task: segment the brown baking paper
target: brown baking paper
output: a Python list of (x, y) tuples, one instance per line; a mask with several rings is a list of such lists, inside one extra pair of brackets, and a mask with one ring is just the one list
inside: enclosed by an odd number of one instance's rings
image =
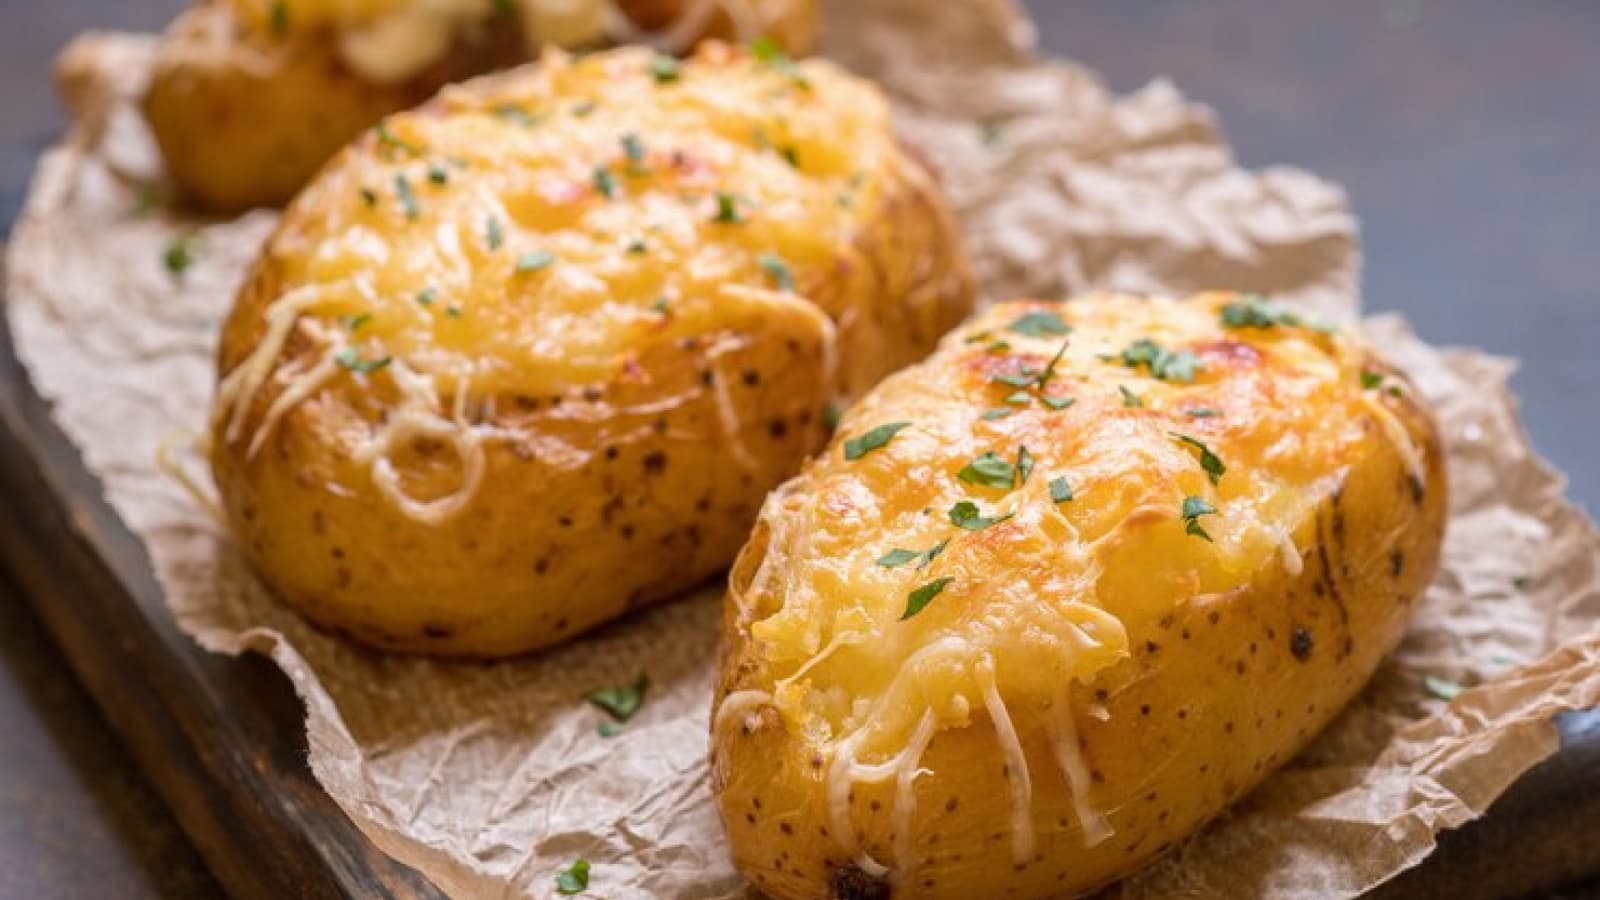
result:
[[(314, 630), (265, 595), (201, 505), (157, 464), (158, 450), (202, 429), (211, 393), (217, 321), (274, 217), (266, 211), (207, 225), (137, 212), (136, 186), (157, 174), (156, 155), (131, 102), (150, 66), (148, 37), (87, 36), (68, 52), (61, 74), (79, 123), (42, 161), (9, 256), (8, 311), (20, 356), (122, 517), (144, 539), (177, 621), (207, 649), (268, 654), (290, 677), (306, 706), (312, 770), (334, 799), (377, 844), (457, 897), (551, 897), (555, 874), (579, 856), (592, 860), (592, 896), (727, 899), (746, 892), (729, 864), (710, 797), (705, 753), (719, 583), (550, 652), (502, 664), (449, 664), (372, 654)], [(1431, 348), (1386, 316), (1366, 327), (1435, 408), (1448, 446), (1453, 508), (1442, 566), (1402, 647), (1362, 697), (1306, 752), (1220, 821), (1117, 890), (1127, 898), (1353, 897), (1424, 857), (1439, 832), (1475, 817), (1521, 773), (1556, 749), (1555, 712), (1600, 705), (1600, 536), (1562, 496), (1562, 479), (1532, 453), (1505, 385), (1512, 363), (1476, 351)], [(1164, 82), (1115, 98), (1084, 70), (1031, 55), (1031, 24), (1006, 0), (844, 0), (830, 5), (829, 55), (881, 81), (897, 101), (904, 136), (940, 169), (962, 219), (987, 296), (1060, 296), (1097, 287), (1179, 293), (1207, 287), (1244, 287), (1354, 317), (1358, 262), (1353, 222), (1340, 189), (1295, 169), (1239, 170), (1209, 113)], [(588, 689), (626, 682), (643, 670), (653, 678), (647, 704), (617, 738), (596, 735), (601, 714), (581, 700)], [(172, 237), (193, 230), (195, 265), (176, 276), (161, 261)], [(1448, 705), (1424, 689), (1425, 676), (1472, 687)]]

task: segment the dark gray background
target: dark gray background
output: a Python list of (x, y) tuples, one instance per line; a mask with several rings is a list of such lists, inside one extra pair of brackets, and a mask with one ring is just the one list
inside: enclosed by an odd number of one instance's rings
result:
[[(1515, 382), (1537, 447), (1572, 478), (1572, 496), (1599, 509), (1600, 367), (1593, 349), (1600, 327), (1600, 7), (1591, 0), (1368, 0), (1291, 4), (1275, 0), (1032, 0), (1045, 48), (1096, 68), (1120, 91), (1167, 74), (1190, 96), (1214, 105), (1244, 164), (1297, 164), (1345, 184), (1364, 227), (1366, 308), (1402, 310), (1432, 342), (1476, 345), (1524, 360)], [(218, 892), (198, 858), (109, 733), (11, 584), (0, 575), (0, 898), (206, 896)], [(71, 35), (87, 27), (155, 29), (183, 5), (182, 0), (0, 0), (0, 221), (11, 221), (34, 158), (64, 124), (47, 75), (52, 56)]]

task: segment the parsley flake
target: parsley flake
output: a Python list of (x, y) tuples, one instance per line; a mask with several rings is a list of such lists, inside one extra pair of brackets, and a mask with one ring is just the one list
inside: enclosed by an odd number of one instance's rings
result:
[(351, 331), (358, 329), (364, 325), (372, 319), (372, 313), (368, 312), (363, 312), (359, 314), (338, 317), (338, 321), (342, 326)]
[(503, 233), (501, 225), (497, 217), (489, 217), (486, 223), (486, 237), (487, 245), (490, 250), (499, 250), (503, 243)]
[(608, 199), (614, 199), (616, 195), (616, 184), (615, 177), (608, 168), (603, 165), (599, 165), (594, 168), (592, 176), (593, 183), (597, 191)]
[(620, 142), (626, 157), (633, 166), (638, 167), (642, 165), (645, 157), (645, 149), (642, 141), (636, 133), (628, 133), (622, 137)]
[(1384, 377), (1382, 373), (1364, 369), (1360, 374), (1360, 383), (1362, 388), (1368, 390), (1374, 389), (1378, 387), (1383, 383)]
[(1074, 496), (1073, 491), (1066, 477), (1058, 477), (1051, 480), (1048, 484), (1052, 501), (1058, 504), (1072, 500)]
[(436, 185), (445, 185), (448, 181), (448, 170), (442, 165), (436, 164), (429, 167), (428, 174), (428, 178), (430, 182)]
[(1205, 515), (1211, 515), (1217, 512), (1214, 506), (1203, 498), (1195, 496), (1187, 496), (1182, 500), (1181, 514), (1185, 524), (1185, 533), (1202, 538), (1208, 542), (1213, 541), (1211, 537), (1198, 522), (1199, 517)]
[(532, 126), (538, 124), (541, 117), (532, 114), (523, 108), (513, 103), (502, 103), (495, 107), (493, 114), (502, 119), (524, 126)]
[(1035, 466), (1035, 459), (1025, 446), (1020, 446), (1016, 467), (1020, 485), (1025, 485)]
[(1220, 458), (1208, 448), (1206, 444), (1190, 436), (1175, 432), (1168, 431), (1170, 436), (1187, 445), (1200, 451), (1199, 461), (1202, 467), (1207, 474), (1212, 484), (1216, 485), (1225, 472), (1226, 467)]
[(651, 73), (657, 83), (662, 84), (672, 83), (679, 80), (681, 73), (681, 67), (679, 62), (675, 57), (665, 54), (657, 54), (652, 60), (650, 66)]
[(273, 0), (270, 10), (270, 26), (272, 33), (276, 36), (282, 37), (288, 32), (290, 23), (289, 18), (289, 11), (286, 0)]
[(375, 128), (380, 143), (385, 146), (399, 149), (412, 154), (419, 154), (422, 150), (416, 145), (404, 140), (393, 134), (388, 127), (387, 122), (380, 122)]
[(947, 514), (952, 524), (968, 531), (979, 531), (991, 526), (1005, 521), (1011, 518), (1012, 513), (997, 517), (988, 517), (982, 516), (979, 507), (971, 501), (960, 501), (952, 506)]
[(875, 427), (856, 438), (848, 439), (844, 442), (843, 451), (845, 460), (850, 461), (856, 460), (886, 445), (897, 433), (912, 423), (901, 421), (888, 423)]
[(195, 234), (189, 233), (176, 236), (167, 245), (163, 254), (163, 262), (167, 270), (174, 275), (180, 275), (189, 269), (194, 261), (194, 252), (198, 240)]
[(1429, 675), (1423, 678), (1424, 687), (1432, 694), (1440, 699), (1449, 702), (1465, 691), (1465, 687), (1459, 683), (1435, 676)]
[(787, 292), (794, 292), (795, 284), (792, 273), (787, 264), (781, 257), (770, 253), (765, 253), (757, 256), (756, 261), (773, 279), (778, 289)]
[(589, 882), (590, 864), (587, 860), (580, 858), (574, 862), (570, 868), (559, 873), (556, 879), (557, 891), (564, 895), (578, 894), (587, 889)]
[(1055, 312), (1045, 310), (1035, 310), (1022, 315), (1008, 326), (1011, 331), (1033, 337), (1058, 336), (1066, 335), (1071, 329)]
[(395, 192), (407, 219), (415, 220), (420, 215), (420, 209), (416, 198), (413, 192), (409, 181), (404, 174), (397, 173), (394, 177)]
[(1214, 408), (1204, 407), (1197, 407), (1186, 410), (1186, 415), (1191, 418), (1196, 418), (1200, 419), (1216, 417), (1220, 415), (1220, 411)]
[(915, 589), (908, 594), (906, 608), (899, 620), (903, 621), (908, 619), (922, 611), (935, 597), (941, 593), (950, 582), (954, 580), (951, 576), (946, 576), (934, 580)]
[(520, 273), (533, 272), (551, 265), (555, 259), (553, 254), (544, 250), (536, 250), (519, 254), (515, 264), (515, 272)]
[(420, 305), (429, 306), (433, 303), (437, 296), (438, 292), (436, 287), (428, 286), (418, 293), (415, 299)]
[(1174, 352), (1161, 347), (1149, 339), (1142, 338), (1129, 345), (1120, 354), (1120, 363), (1130, 368), (1146, 367), (1151, 375), (1159, 380), (1192, 383), (1196, 373), (1201, 367), (1200, 361), (1192, 352), (1185, 350)]
[(737, 199), (734, 195), (724, 192), (716, 192), (715, 197), (717, 209), (711, 221), (724, 224), (739, 224), (744, 222), (745, 218), (739, 208)]
[(1059, 397), (1045, 394), (1041, 394), (1039, 399), (1048, 407), (1053, 410), (1058, 411), (1065, 409), (1071, 406), (1076, 402), (1075, 398), (1069, 397)]
[(1118, 385), (1118, 389), (1121, 395), (1124, 408), (1143, 408), (1143, 403), (1142, 398), (1124, 385)]
[(607, 713), (618, 722), (625, 722), (632, 718), (641, 708), (649, 683), (648, 673), (642, 673), (630, 684), (603, 688), (592, 691), (585, 696), (587, 700)]
[(775, 41), (768, 37), (763, 36), (756, 39), (751, 43), (750, 49), (753, 56), (778, 71), (790, 77), (797, 86), (804, 87), (808, 84), (804, 76), (795, 64)]
[(928, 565), (931, 561), (942, 553), (948, 543), (948, 538), (923, 551), (918, 551), (896, 548), (891, 550), (876, 561), (876, 565), (887, 568), (893, 568), (913, 562), (917, 562), (915, 568), (920, 570)]
[(334, 357), (335, 361), (342, 367), (350, 371), (361, 374), (369, 374), (385, 367), (391, 363), (392, 357), (387, 356), (373, 359), (364, 359), (354, 345), (346, 345)]
[(985, 421), (993, 421), (1005, 418), (1013, 414), (1016, 410), (1006, 407), (995, 407), (985, 410), (979, 417)]
[(958, 478), (964, 482), (1007, 490), (1012, 489), (1015, 478), (1015, 469), (1011, 463), (992, 452), (986, 452), (970, 462), (958, 472)]

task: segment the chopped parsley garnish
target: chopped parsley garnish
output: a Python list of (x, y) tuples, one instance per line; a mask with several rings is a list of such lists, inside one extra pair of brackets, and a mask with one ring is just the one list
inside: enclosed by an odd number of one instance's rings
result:
[(1363, 369), (1360, 375), (1360, 383), (1362, 388), (1369, 390), (1379, 387), (1383, 382), (1384, 378), (1383, 374), (1375, 371)]
[(1062, 410), (1071, 406), (1076, 402), (1075, 398), (1069, 397), (1059, 397), (1046, 394), (1041, 394), (1039, 399), (1048, 407), (1053, 410), (1058, 411)]
[(621, 725), (612, 721), (607, 720), (599, 723), (596, 728), (596, 731), (599, 736), (606, 738), (614, 737), (623, 730)]
[(1012, 488), (1015, 480), (1015, 469), (1011, 463), (992, 452), (987, 452), (971, 461), (958, 472), (958, 478), (964, 482), (1008, 490)]
[(438, 290), (434, 287), (430, 286), (425, 288), (417, 294), (416, 301), (423, 306), (429, 306), (433, 303), (437, 296)]
[(1024, 405), (1028, 404), (1032, 396), (1025, 391), (1017, 391), (1007, 396), (1004, 401), (1009, 404), (1016, 405)]
[(739, 224), (744, 221), (744, 217), (738, 206), (738, 200), (734, 195), (724, 192), (717, 192), (715, 196), (716, 208), (712, 221), (725, 224)]
[(342, 326), (351, 331), (358, 329), (364, 325), (372, 319), (372, 315), (369, 311), (358, 314), (339, 317), (338, 321)]
[(943, 552), (948, 543), (948, 538), (923, 551), (918, 551), (896, 548), (891, 550), (876, 561), (876, 565), (887, 568), (893, 568), (913, 562), (917, 562), (915, 568), (922, 569)]
[(673, 83), (679, 80), (681, 73), (680, 63), (675, 57), (664, 54), (657, 54), (652, 60), (650, 66), (651, 73), (655, 80), (659, 84)]
[(1038, 373), (1025, 366), (1018, 374), (1003, 374), (992, 376), (992, 381), (1014, 387), (1025, 388), (1033, 384), (1038, 377)]
[(1173, 352), (1161, 347), (1149, 339), (1139, 339), (1124, 349), (1120, 355), (1121, 364), (1131, 368), (1146, 367), (1151, 375), (1159, 380), (1192, 383), (1201, 362), (1194, 354), (1186, 350)]
[(1047, 364), (1044, 370), (1040, 373), (1035, 381), (1042, 392), (1054, 376), (1056, 367), (1064, 356), (1069, 342), (1065, 339), (1061, 346)]
[(797, 149), (792, 145), (786, 145), (778, 150), (780, 156), (794, 169), (800, 169), (800, 163)]
[(1213, 541), (1211, 537), (1198, 522), (1199, 516), (1216, 514), (1216, 510), (1214, 506), (1203, 498), (1195, 496), (1187, 496), (1182, 500), (1181, 514), (1185, 524), (1185, 533), (1202, 538), (1209, 542)]
[(608, 199), (614, 199), (616, 194), (616, 185), (615, 178), (609, 169), (602, 164), (594, 168), (592, 175), (592, 181), (597, 191)]
[(346, 345), (334, 357), (335, 361), (341, 366), (347, 370), (361, 374), (369, 374), (385, 367), (391, 363), (392, 357), (387, 356), (373, 359), (364, 359), (354, 346)]
[(378, 199), (376, 192), (366, 186), (359, 189), (359, 194), (364, 202), (369, 207), (376, 206)]
[(419, 217), (420, 210), (417, 200), (413, 192), (409, 181), (404, 174), (397, 173), (394, 177), (394, 184), (396, 195), (407, 218), (413, 220)]
[(462, 311), (458, 306), (451, 304), (445, 308), (445, 313), (448, 317), (455, 318), (461, 317)]
[(1035, 459), (1025, 446), (1020, 446), (1016, 467), (1020, 485), (1025, 485), (1035, 466)]
[(1006, 407), (995, 407), (985, 410), (979, 417), (985, 421), (993, 421), (1005, 418), (1013, 414), (1016, 410)]
[(1070, 327), (1055, 313), (1047, 310), (1035, 310), (1022, 315), (1008, 326), (1012, 331), (1032, 337), (1057, 336), (1065, 335), (1070, 331)]
[(1059, 504), (1073, 499), (1073, 491), (1066, 477), (1058, 477), (1051, 480), (1048, 484), (1052, 501)]
[(643, 162), (645, 154), (645, 149), (641, 139), (634, 133), (628, 133), (621, 138), (620, 142), (626, 156), (631, 163), (638, 164)]
[(1434, 676), (1428, 675), (1423, 678), (1424, 687), (1432, 694), (1440, 699), (1449, 702), (1465, 691), (1466, 687), (1456, 682)]
[(886, 553), (876, 561), (876, 565), (887, 568), (892, 568), (902, 565), (918, 558), (922, 555), (920, 551), (896, 548)]
[(1513, 578), (1511, 582), (1513, 588), (1519, 592), (1527, 592), (1531, 587), (1533, 583), (1533, 576), (1525, 575), (1521, 575)]
[(503, 243), (503, 233), (501, 225), (497, 217), (489, 217), (486, 223), (486, 237), (487, 245), (490, 250), (499, 250)]
[(642, 673), (631, 683), (619, 686), (602, 688), (592, 691), (585, 696), (587, 700), (607, 713), (618, 722), (625, 722), (632, 718), (641, 708), (649, 683), (648, 673)]
[(985, 348), (987, 353), (994, 354), (1000, 354), (1005, 352), (1011, 348), (1011, 344), (1007, 340), (1000, 339), (992, 342)]
[(669, 313), (670, 309), (670, 305), (666, 297), (658, 297), (652, 305), (652, 310), (663, 315)]
[(1199, 407), (1186, 410), (1186, 415), (1191, 418), (1212, 418), (1220, 415), (1220, 411), (1214, 408), (1204, 407)]
[(992, 332), (988, 330), (980, 330), (969, 335), (964, 338), (964, 343), (969, 344), (979, 343), (992, 337)]
[[(556, 886), (559, 893), (566, 895), (577, 894), (587, 889), (589, 882), (590, 864), (587, 860), (579, 858), (566, 870), (559, 873), (556, 879)], [(507, 4), (510, 0), (499, 0)]]
[(1212, 484), (1216, 485), (1225, 472), (1226, 467), (1220, 458), (1208, 448), (1206, 444), (1195, 438), (1180, 433), (1168, 431), (1170, 436), (1191, 447), (1198, 449), (1200, 453), (1199, 460), (1202, 467), (1206, 472)]
[(1220, 312), (1221, 324), (1227, 328), (1250, 328), (1265, 329), (1277, 326), (1292, 327), (1308, 327), (1318, 331), (1329, 332), (1334, 330), (1333, 324), (1316, 317), (1304, 317), (1258, 294), (1248, 294), (1224, 305)]
[(901, 622), (919, 613), (954, 579), (948, 575), (934, 580), (915, 589), (908, 594), (907, 605), (904, 612), (900, 618)]
[(503, 103), (494, 108), (494, 116), (525, 126), (532, 126), (538, 124), (540, 117), (530, 113), (522, 107), (512, 103)]
[(443, 185), (447, 183), (448, 179), (448, 171), (443, 165), (435, 164), (429, 167), (428, 174), (428, 178), (430, 182), (436, 185)]
[(163, 262), (167, 270), (175, 275), (182, 274), (191, 267), (194, 261), (194, 252), (197, 241), (195, 234), (190, 233), (176, 236), (167, 245), (163, 254)]
[(830, 401), (824, 407), (822, 415), (825, 426), (831, 431), (837, 429), (842, 417), (844, 411), (842, 405), (836, 401)]
[(413, 154), (420, 154), (422, 150), (416, 145), (399, 138), (389, 130), (387, 122), (380, 122), (375, 129), (381, 144)]
[(280, 37), (286, 34), (289, 29), (289, 12), (286, 0), (273, 0), (270, 10), (270, 27), (273, 34)]
[(644, 254), (647, 250), (646, 241), (642, 238), (635, 238), (626, 245), (626, 251), (630, 254), (637, 255)]
[(762, 36), (752, 42), (750, 48), (753, 56), (778, 71), (792, 78), (797, 86), (807, 86), (806, 80), (795, 64), (775, 41), (768, 37)]
[(953, 524), (967, 531), (979, 531), (991, 526), (1005, 521), (1011, 518), (1012, 513), (997, 517), (988, 517), (982, 516), (979, 507), (971, 501), (960, 501), (952, 506), (948, 512), (948, 517)]
[(856, 460), (886, 445), (897, 433), (912, 423), (901, 421), (883, 424), (868, 431), (858, 437), (845, 440), (843, 449), (844, 457), (847, 461)]
[(555, 259), (553, 254), (544, 250), (537, 250), (522, 253), (518, 256), (515, 265), (515, 272), (520, 273), (533, 272), (551, 265)]
[(770, 253), (765, 253), (757, 256), (756, 261), (773, 279), (778, 289), (787, 292), (793, 292), (795, 287), (793, 276), (787, 264), (782, 258)]
[(1118, 385), (1118, 389), (1121, 395), (1124, 408), (1139, 408), (1143, 407), (1143, 402), (1141, 397), (1124, 385)]

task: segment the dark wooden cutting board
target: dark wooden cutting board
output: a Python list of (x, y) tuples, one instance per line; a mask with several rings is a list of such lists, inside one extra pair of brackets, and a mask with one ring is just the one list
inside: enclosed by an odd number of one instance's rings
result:
[[(9, 570), (109, 720), (230, 894), (244, 898), (441, 897), (424, 878), (378, 851), (318, 786), (307, 768), (302, 708), (282, 674), (261, 658), (231, 659), (206, 653), (178, 630), (162, 599), (143, 546), (105, 503), (100, 486), (52, 420), (15, 357), (5, 319), (0, 315), (0, 563)], [(1600, 711), (1564, 718), (1562, 752), (1526, 775), (1483, 819), (1445, 837), (1431, 859), (1373, 894), (1377, 897), (1470, 900), (1541, 896), (1600, 878)]]

